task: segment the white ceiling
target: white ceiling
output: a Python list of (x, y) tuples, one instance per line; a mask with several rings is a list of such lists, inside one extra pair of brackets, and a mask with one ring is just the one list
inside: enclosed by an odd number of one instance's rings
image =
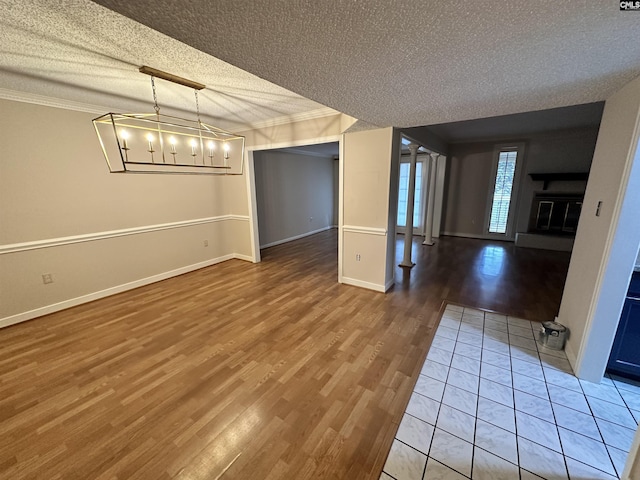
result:
[(336, 0), (332, 1), (232, 0), (96, 0), (97, 2), (194, 47), (299, 94), (374, 125), (408, 127), (480, 118), (601, 101), (640, 73), (640, 13), (619, 11), (619, 2), (599, 0), (470, 0)]
[[(283, 120), (292, 116), (326, 114), (329, 109), (173, 39), (87, 0), (0, 0), (0, 97), (13, 98), (14, 91), (57, 99), (76, 105), (81, 104), (98, 113), (115, 112), (153, 112), (150, 77), (138, 72), (139, 65), (148, 65), (207, 85), (207, 89), (199, 93), (200, 108), (207, 120), (230, 129), (240, 129), (274, 119)], [(157, 95), (162, 112), (194, 118), (195, 100), (191, 89), (157, 79)]]
[[(97, 0), (101, 3), (151, 27), (146, 27), (88, 0), (0, 0), (0, 96), (12, 90), (88, 104), (114, 111), (151, 111), (150, 78), (136, 71), (143, 63), (208, 85), (200, 95), (201, 110), (218, 125), (232, 129), (246, 128), (269, 120), (326, 114), (325, 105), (374, 125), (413, 126), (443, 123), (601, 101), (640, 73), (640, 14), (618, 11), (618, 2), (586, 0), (559, 2), (555, 0), (518, 1), (494, 0), (393, 0), (284, 1), (280, 0)], [(193, 112), (193, 94), (189, 89), (158, 80), (158, 98), (164, 113)]]

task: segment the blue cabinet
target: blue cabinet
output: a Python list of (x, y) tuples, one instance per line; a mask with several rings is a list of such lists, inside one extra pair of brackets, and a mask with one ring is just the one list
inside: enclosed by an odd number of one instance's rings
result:
[(634, 273), (623, 309), (607, 367), (607, 371), (626, 377), (640, 380), (640, 273)]

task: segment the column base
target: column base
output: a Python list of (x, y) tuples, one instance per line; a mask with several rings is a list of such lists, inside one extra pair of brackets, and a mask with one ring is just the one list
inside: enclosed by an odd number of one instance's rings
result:
[(425, 240), (422, 244), (422, 245), (431, 246), (435, 245), (435, 242), (431, 241), (432, 242), (428, 242)]

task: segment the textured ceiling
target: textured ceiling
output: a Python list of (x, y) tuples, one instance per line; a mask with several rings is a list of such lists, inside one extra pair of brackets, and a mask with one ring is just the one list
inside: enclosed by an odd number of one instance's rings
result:
[[(430, 125), (601, 101), (640, 73), (640, 15), (635, 12), (619, 12), (617, 2), (585, 0), (566, 2), (554, 0), (519, 1), (475, 0), (422, 1), (342, 0), (327, 2), (264, 0), (189, 0), (98, 0), (133, 19), (126, 18), (89, 0), (0, 0), (0, 88), (93, 105), (106, 111), (151, 111), (150, 79), (136, 70), (143, 63), (208, 85), (199, 98), (204, 117), (230, 129), (243, 129), (269, 120), (327, 113), (326, 105), (362, 120), (355, 125), (401, 126)], [(158, 80), (158, 98), (164, 113), (190, 115), (194, 108), (193, 92), (185, 88)]]
[[(472, 0), (369, 0), (301, 1), (256, 0), (97, 0), (99, 3), (192, 46), (301, 95), (375, 125), (404, 127), (450, 122), (601, 101), (640, 73), (640, 13), (619, 11), (618, 2), (599, 0)], [(189, 72), (189, 66), (181, 64), (181, 72)]]
[[(199, 93), (199, 103), (205, 118), (229, 129), (247, 127), (276, 118), (283, 119), (294, 115), (327, 113), (325, 107), (195, 49), (87, 0), (0, 0), (0, 88), (96, 106), (99, 112), (153, 112), (150, 77), (137, 72), (140, 65), (147, 65), (206, 84), (208, 88)], [(158, 100), (163, 113), (176, 114), (193, 118), (195, 99), (191, 89), (157, 79)]]

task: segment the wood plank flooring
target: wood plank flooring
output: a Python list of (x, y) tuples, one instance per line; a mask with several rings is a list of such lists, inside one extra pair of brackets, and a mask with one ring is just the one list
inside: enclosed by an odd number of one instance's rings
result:
[(377, 479), (437, 324), (443, 300), (539, 319), (550, 319), (557, 311), (570, 255), (521, 249), (503, 243), (441, 237), (436, 248), (415, 244), (417, 265), (408, 276), (398, 269), (397, 284), (388, 295), (337, 284), (337, 254), (335, 230), (263, 251), (263, 262), (255, 265), (235, 260), (0, 330), (0, 479)]

